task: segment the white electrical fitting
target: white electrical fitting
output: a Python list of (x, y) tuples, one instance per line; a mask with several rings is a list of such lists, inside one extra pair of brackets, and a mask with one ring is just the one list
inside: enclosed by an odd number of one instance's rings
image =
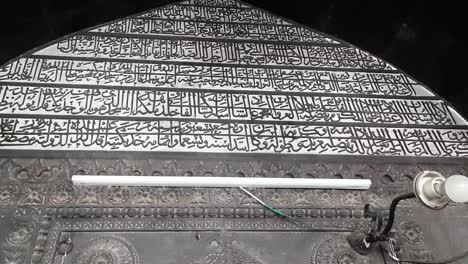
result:
[(150, 186), (173, 187), (243, 187), (266, 188), (295, 188), (318, 189), (339, 189), (366, 190), (370, 188), (372, 182), (368, 179), (351, 179), (297, 178), (274, 178), (252, 177), (209, 177), (187, 176), (123, 176), (101, 175), (73, 175), (72, 180), (74, 185), (100, 186)]

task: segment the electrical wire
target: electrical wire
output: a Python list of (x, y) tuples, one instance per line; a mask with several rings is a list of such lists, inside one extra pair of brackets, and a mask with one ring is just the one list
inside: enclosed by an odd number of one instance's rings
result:
[(447, 260), (441, 261), (434, 261), (436, 262), (428, 261), (422, 261), (404, 260), (398, 260), (402, 263), (421, 264), (447, 264), (452, 263), (463, 258), (468, 257), (468, 251), (467, 251), (462, 254), (458, 256), (453, 257)]
[[(280, 210), (272, 207), (264, 202), (260, 199), (244, 188), (243, 187), (239, 187), (241, 190), (254, 199), (262, 205), (267, 209), (271, 211), (280, 216), (282, 216), (300, 224), (307, 225), (307, 223), (306, 223), (286, 214)], [(447, 264), (452, 263), (463, 258), (468, 257), (468, 251), (458, 256), (453, 257), (447, 260), (437, 262), (436, 260), (435, 262), (429, 261), (423, 261), (403, 260), (399, 259), (397, 260), (401, 263), (420, 264)]]
[[(263, 206), (267, 209), (280, 216), (285, 218), (295, 224), (298, 225), (305, 227), (309, 230), (316, 230), (316, 227), (315, 227), (310, 223), (305, 222), (298, 219), (292, 216), (287, 214), (280, 210), (269, 205), (244, 188), (242, 187), (238, 187), (249, 196), (254, 199)], [(353, 230), (354, 229), (346, 228), (331, 228), (326, 230), (326, 231), (330, 232), (352, 232)], [(325, 231), (324, 229), (321, 229), (321, 231)]]
[(265, 207), (267, 209), (278, 215), (286, 218), (292, 221), (303, 225), (308, 226), (308, 224), (289, 215), (288, 215), (280, 210), (273, 207), (267, 204), (250, 192), (244, 188), (243, 187), (239, 187), (241, 190), (254, 199), (259, 203)]
[[(422, 264), (449, 264), (468, 256), (468, 251), (467, 251), (462, 254), (458, 256), (453, 257), (447, 260), (441, 261), (421, 261), (407, 260), (403, 260), (399, 259), (394, 249), (394, 242), (393, 238), (388, 240), (389, 248), (389, 255), (393, 260), (399, 264), (401, 263)], [(382, 246), (380, 245), (381, 250), (382, 250)]]

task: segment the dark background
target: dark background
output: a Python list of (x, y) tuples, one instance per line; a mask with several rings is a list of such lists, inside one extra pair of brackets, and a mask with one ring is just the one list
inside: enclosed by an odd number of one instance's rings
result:
[[(467, 54), (467, 47), (465, 22), (467, 15), (462, 1), (451, 3), (447, 1), (437, 1), (437, 3), (412, 1), (370, 1), (365, 3), (357, 1), (334, 1), (288, 0), (284, 1), (246, 0), (247, 2), (344, 40), (376, 55), (395, 65), (426, 85), (453, 104), (457, 110), (468, 116), (468, 88), (464, 81), (468, 76), (468, 72), (464, 59)], [(82, 29), (172, 2), (168, 0), (38, 0), (32, 2), (3, 0), (0, 10), (0, 21), (2, 25), (0, 33), (0, 65), (13, 58), (37, 46)]]

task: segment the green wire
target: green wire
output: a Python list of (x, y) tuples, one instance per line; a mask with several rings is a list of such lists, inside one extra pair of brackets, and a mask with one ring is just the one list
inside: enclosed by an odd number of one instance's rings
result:
[(285, 213), (278, 209), (276, 209), (271, 206), (267, 204), (264, 204), (263, 206), (273, 212), (277, 214), (278, 215), (285, 217), (289, 217), (289, 216), (285, 214)]
[(280, 210), (273, 207), (267, 204), (260, 199), (244, 188), (243, 187), (239, 187), (239, 188), (251, 197), (261, 204), (267, 209), (271, 211), (280, 216), (285, 217), (292, 220), (296, 222), (298, 222), (304, 225), (308, 225), (306, 223), (297, 219), (293, 218), (293, 217), (286, 214)]
[[(277, 215), (284, 217), (292, 221), (296, 224), (300, 224), (307, 228), (311, 230), (315, 229), (311, 224), (304, 221), (302, 221), (294, 217), (287, 214), (282, 211), (271, 206), (267, 204), (260, 199), (244, 188), (243, 187), (239, 187), (241, 190), (254, 199), (259, 203), (264, 206), (264, 207)], [(351, 232), (354, 230), (350, 229), (345, 229), (347, 230), (342, 229), (338, 229), (335, 231), (346, 231)]]

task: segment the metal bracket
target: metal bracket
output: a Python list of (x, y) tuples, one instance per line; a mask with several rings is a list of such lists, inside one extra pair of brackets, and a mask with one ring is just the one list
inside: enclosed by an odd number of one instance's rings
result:
[(391, 231), (394, 221), (395, 214), (398, 203), (403, 200), (412, 198), (416, 197), (414, 193), (410, 193), (402, 195), (395, 198), (390, 205), (388, 218), (384, 227), (384, 216), (382, 210), (379, 208), (377, 208), (370, 204), (366, 204), (364, 207), (364, 216), (370, 219), (371, 227), (368, 231), (360, 230), (355, 231), (348, 236), (347, 240), (350, 246), (357, 252), (362, 255), (365, 255), (371, 250), (374, 243), (389, 240), (389, 232)]

